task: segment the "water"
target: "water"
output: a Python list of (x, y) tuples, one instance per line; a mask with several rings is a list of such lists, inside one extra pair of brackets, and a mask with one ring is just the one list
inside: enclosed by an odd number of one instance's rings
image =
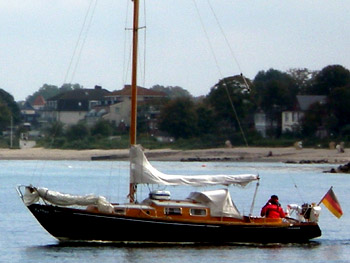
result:
[[(330, 169), (331, 165), (289, 165), (278, 163), (190, 163), (168, 162), (153, 162), (154, 166), (166, 173), (192, 174), (239, 173), (260, 173), (260, 185), (253, 213), (258, 214), (261, 208), (271, 194), (277, 194), (284, 208), (288, 203), (318, 202), (332, 185), (345, 214), (339, 221), (323, 206), (320, 221), (320, 226), (323, 232), (323, 236), (307, 244), (270, 244), (266, 245), (248, 244), (221, 246), (134, 246), (125, 247), (106, 245), (95, 246), (81, 245), (69, 246), (60, 244), (40, 226), (25, 207), (16, 193), (15, 186), (19, 184), (31, 184), (65, 192), (77, 194), (95, 193), (105, 196), (112, 201), (126, 201), (128, 186), (128, 162), (43, 161), (0, 161), (0, 209), (0, 262), (109, 262), (165, 262), (169, 263), (186, 262), (234, 262), (350, 262), (350, 217), (348, 213), (350, 206), (349, 195), (350, 175), (342, 174), (327, 174), (322, 172)], [(255, 188), (255, 183), (244, 189), (231, 187), (231, 195), (239, 210), (248, 215)], [(167, 187), (174, 197), (182, 198), (187, 196), (190, 191), (207, 189), (194, 189)], [(147, 195), (149, 190), (146, 188), (139, 191), (139, 201)]]

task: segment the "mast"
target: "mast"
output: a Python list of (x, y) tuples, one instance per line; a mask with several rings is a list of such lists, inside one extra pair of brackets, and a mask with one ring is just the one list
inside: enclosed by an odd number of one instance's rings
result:
[[(133, 33), (132, 56), (132, 63), (131, 96), (131, 112), (130, 133), (130, 144), (131, 146), (136, 144), (136, 135), (137, 113), (137, 67), (138, 45), (138, 40), (139, 18), (139, 0), (132, 0), (134, 4), (133, 7), (134, 11), (133, 18)], [(133, 204), (135, 200), (136, 184), (130, 182), (129, 193), (129, 201)], [(134, 169), (130, 169), (130, 173), (132, 173)]]

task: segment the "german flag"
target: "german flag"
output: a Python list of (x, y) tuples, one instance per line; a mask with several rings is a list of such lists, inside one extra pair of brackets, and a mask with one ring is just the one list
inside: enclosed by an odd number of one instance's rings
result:
[(343, 214), (343, 212), (339, 203), (331, 187), (329, 190), (321, 200), (320, 203), (322, 203), (329, 209), (332, 214), (338, 218), (340, 218)]

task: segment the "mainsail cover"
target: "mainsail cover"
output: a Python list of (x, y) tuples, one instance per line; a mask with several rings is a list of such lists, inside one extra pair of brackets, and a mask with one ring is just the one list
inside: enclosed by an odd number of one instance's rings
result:
[(202, 203), (210, 207), (210, 212), (211, 216), (221, 217), (226, 216), (224, 217), (229, 217), (242, 218), (242, 216), (239, 212), (232, 200), (228, 189), (221, 189), (217, 190), (208, 191), (200, 192), (192, 192), (188, 198), (189, 199), (197, 202)]
[(131, 165), (130, 174), (130, 182), (136, 184), (148, 184), (171, 185), (185, 185), (196, 186), (219, 185), (229, 185), (233, 184), (243, 186), (245, 186), (251, 182), (259, 179), (258, 175), (251, 174), (229, 175), (173, 175), (165, 174), (159, 171), (152, 166), (147, 159), (140, 145), (133, 145), (130, 150)]

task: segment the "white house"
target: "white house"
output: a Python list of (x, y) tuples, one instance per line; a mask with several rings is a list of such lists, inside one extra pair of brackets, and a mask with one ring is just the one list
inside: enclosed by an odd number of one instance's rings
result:
[(326, 103), (326, 96), (316, 95), (298, 95), (297, 98), (297, 102), (293, 110), (287, 111), (282, 112), (282, 132), (295, 132), (299, 130), (301, 126), (301, 122), (305, 112), (309, 109), (312, 104), (318, 103), (322, 104)]

